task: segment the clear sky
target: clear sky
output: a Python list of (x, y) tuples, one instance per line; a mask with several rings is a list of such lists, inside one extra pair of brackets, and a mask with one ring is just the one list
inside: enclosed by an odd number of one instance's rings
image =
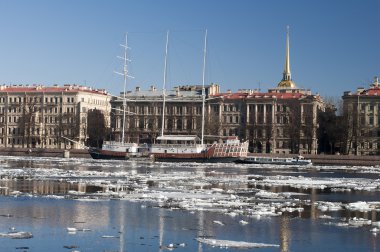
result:
[(128, 89), (134, 89), (137, 85), (146, 90), (152, 85), (162, 89), (166, 32), (169, 29), (168, 88), (188, 84), (202, 84), (203, 31), (208, 30), (208, 43), (206, 71), (206, 84), (213, 82), (221, 85), (222, 91), (259, 88), (263, 91), (276, 86), (282, 77), (285, 53), (286, 26), (290, 25), (290, 56), (292, 77), (298, 87), (307, 88), (324, 96), (340, 96), (347, 90), (355, 91), (358, 86), (368, 87), (374, 76), (380, 75), (380, 1), (373, 0), (290, 0), (286, 1), (280, 0), (131, 0), (67, 0), (63, 1), (57, 0), (0, 0), (0, 84), (42, 84), (47, 85), (71, 83), (106, 89), (115, 95), (123, 89), (123, 78), (112, 72), (122, 70), (122, 61), (116, 57), (124, 53), (119, 44), (124, 42), (125, 33), (128, 32), (131, 62), (129, 66), (130, 74), (136, 78), (128, 80)]

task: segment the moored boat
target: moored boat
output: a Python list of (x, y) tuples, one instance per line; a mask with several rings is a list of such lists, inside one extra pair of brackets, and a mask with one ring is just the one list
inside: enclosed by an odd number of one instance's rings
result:
[(251, 156), (247, 157), (241, 158), (235, 161), (236, 163), (251, 164), (265, 164), (286, 165), (311, 165), (312, 163), (311, 159), (306, 159), (302, 156), (293, 157), (285, 158), (281, 157), (257, 156)]
[(105, 142), (107, 143), (103, 144), (102, 148), (89, 148), (88, 151), (93, 159), (108, 159), (123, 160), (127, 160), (132, 157), (140, 157), (146, 155), (147, 150), (147, 146), (139, 146), (138, 144), (134, 143), (129, 143), (109, 142)]
[(247, 156), (248, 148), (248, 142), (242, 143), (236, 139), (234, 140), (228, 139), (222, 143), (215, 143), (211, 145), (199, 144), (197, 143), (198, 137), (189, 135), (183, 136), (176, 135), (176, 136), (167, 135), (156, 138), (157, 140), (162, 141), (162, 143), (152, 145), (150, 152), (153, 156), (155, 161), (168, 162), (206, 162), (210, 163), (227, 162), (234, 162), (242, 158)]
[(247, 156), (248, 148), (248, 142), (241, 143), (237, 137), (231, 137), (234, 139), (226, 139), (226, 141), (222, 143), (215, 143), (211, 145), (204, 144), (205, 107), (205, 86), (204, 88), (205, 76), (206, 50), (207, 46), (207, 31), (206, 29), (204, 43), (204, 54), (202, 78), (202, 120), (201, 139), (193, 135), (164, 135), (165, 123), (165, 112), (166, 96), (165, 92), (166, 84), (166, 77), (168, 49), (169, 32), (167, 32), (166, 41), (163, 90), (163, 101), (162, 120), (161, 135), (157, 139), (158, 143), (151, 146), (150, 151), (155, 161), (172, 162), (232, 162), (236, 161), (240, 158)]

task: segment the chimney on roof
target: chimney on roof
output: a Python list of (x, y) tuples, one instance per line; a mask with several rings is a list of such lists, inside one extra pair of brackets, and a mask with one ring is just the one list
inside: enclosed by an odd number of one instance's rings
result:
[(138, 92), (140, 91), (140, 87), (138, 86), (136, 86), (135, 91)]
[(150, 91), (154, 91), (152, 92), (156, 91), (156, 87), (153, 85), (150, 86)]
[(357, 94), (359, 94), (365, 91), (366, 90), (362, 87), (358, 87), (357, 90)]
[(232, 94), (232, 93), (231, 89), (228, 89), (227, 92), (228, 94)]

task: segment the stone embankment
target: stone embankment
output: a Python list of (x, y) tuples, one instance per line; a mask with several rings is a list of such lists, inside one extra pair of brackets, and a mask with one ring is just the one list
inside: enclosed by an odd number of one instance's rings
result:
[[(311, 159), (314, 165), (333, 165), (356, 166), (380, 166), (380, 156), (367, 156), (345, 155), (314, 155), (307, 154), (303, 155), (306, 159)], [(82, 149), (78, 149), (68, 150), (59, 149), (21, 148), (0, 148), (0, 155), (7, 156), (25, 156), (48, 157), (60, 157), (83, 158), (91, 158), (87, 150)], [(269, 154), (255, 153), (251, 153), (248, 155), (257, 156), (262, 156), (285, 157), (293, 157), (298, 155), (290, 154), (289, 155), (283, 154)]]
[(58, 149), (54, 149), (32, 148), (0, 148), (0, 155), (7, 156), (26, 156), (47, 157), (63, 157), (84, 158), (91, 158), (91, 157), (87, 150), (83, 149), (74, 149), (70, 150)]

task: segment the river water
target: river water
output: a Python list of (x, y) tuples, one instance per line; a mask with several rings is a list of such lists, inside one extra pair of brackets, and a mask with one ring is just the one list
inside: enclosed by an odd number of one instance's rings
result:
[(85, 159), (72, 159), (17, 157), (0, 157), (0, 251), (218, 251), (222, 250), (235, 251), (325, 251), (380, 251), (380, 167), (303, 166), (284, 166), (229, 164), (159, 163), (124, 161), (100, 161)]

